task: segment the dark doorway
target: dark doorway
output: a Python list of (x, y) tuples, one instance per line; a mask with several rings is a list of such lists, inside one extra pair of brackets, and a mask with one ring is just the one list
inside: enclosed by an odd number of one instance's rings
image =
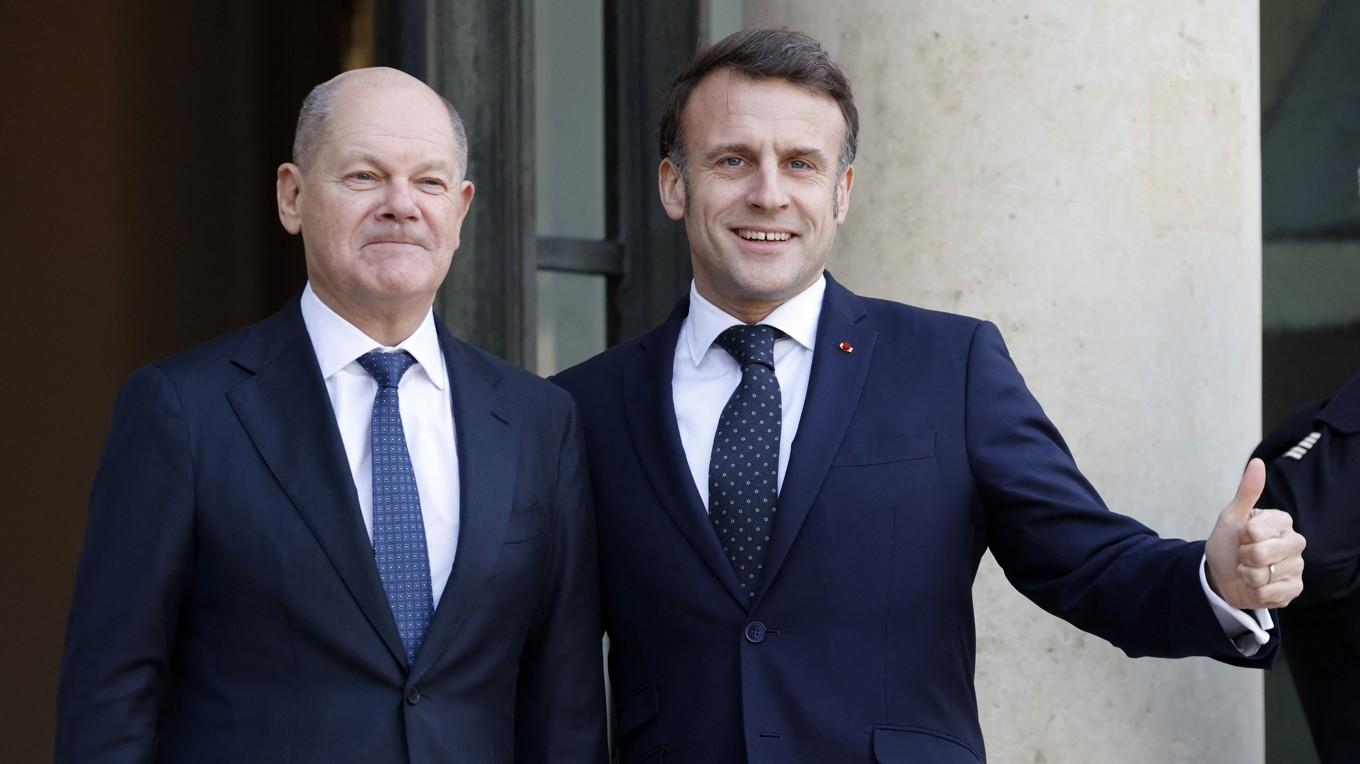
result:
[(54, 696), (66, 614), (86, 517), (85, 505), (117, 389), (132, 370), (144, 363), (269, 314), (303, 284), (301, 249), (278, 225), (272, 193), (276, 165), (288, 158), (296, 109), (307, 88), (338, 71), (355, 47), (356, 4), (348, 0), (248, 1), (210, 4), (152, 0), (128, 4), (5, 3), (1, 15), (5, 108), (0, 116), (9, 156), (4, 196), (8, 233), (3, 303), (16, 361), (4, 375), (8, 406), (6, 550), (2, 560), (8, 626), (3, 630), (5, 735), (0, 736), (0, 761), (51, 761)]

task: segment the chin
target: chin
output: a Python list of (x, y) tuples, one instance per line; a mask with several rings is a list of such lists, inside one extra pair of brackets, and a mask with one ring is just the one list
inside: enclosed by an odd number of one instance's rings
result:
[(746, 299), (765, 302), (774, 301), (783, 301), (797, 295), (806, 285), (800, 274), (754, 274), (749, 278), (743, 279), (737, 283), (738, 290), (743, 292)]
[(437, 276), (424, 267), (401, 267), (395, 266), (378, 269), (372, 276), (370, 283), (375, 291), (389, 293), (393, 296), (415, 295), (437, 289), (443, 278), (442, 273)]

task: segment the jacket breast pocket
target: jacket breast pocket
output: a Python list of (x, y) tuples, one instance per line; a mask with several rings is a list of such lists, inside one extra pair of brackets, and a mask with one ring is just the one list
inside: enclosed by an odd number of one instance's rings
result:
[(949, 735), (920, 728), (884, 725), (873, 729), (873, 750), (877, 764), (978, 764), (981, 760), (969, 746)]
[(926, 431), (899, 433), (885, 432), (857, 432), (852, 430), (841, 444), (832, 463), (833, 467), (874, 465), (935, 458), (936, 431)]
[(527, 508), (522, 509), (518, 507), (512, 509), (504, 538), (504, 544), (517, 544), (532, 541), (541, 537), (545, 534), (548, 526), (547, 509), (541, 502), (535, 502)]

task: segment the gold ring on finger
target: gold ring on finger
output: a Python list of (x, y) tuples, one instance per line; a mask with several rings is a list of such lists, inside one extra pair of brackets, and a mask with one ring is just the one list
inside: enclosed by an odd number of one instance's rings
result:
[(1268, 567), (1268, 576), (1267, 585), (1271, 584), (1275, 576), (1275, 564), (1271, 563)]

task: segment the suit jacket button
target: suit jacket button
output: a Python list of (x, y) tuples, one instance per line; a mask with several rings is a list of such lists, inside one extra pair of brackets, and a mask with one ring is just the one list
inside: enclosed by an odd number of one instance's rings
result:
[(747, 625), (745, 632), (745, 638), (750, 642), (754, 644), (758, 644), (764, 641), (767, 633), (767, 628), (762, 622), (754, 621)]
[(406, 692), (406, 702), (411, 705), (416, 705), (422, 700), (422, 694), (417, 686), (413, 686)]

